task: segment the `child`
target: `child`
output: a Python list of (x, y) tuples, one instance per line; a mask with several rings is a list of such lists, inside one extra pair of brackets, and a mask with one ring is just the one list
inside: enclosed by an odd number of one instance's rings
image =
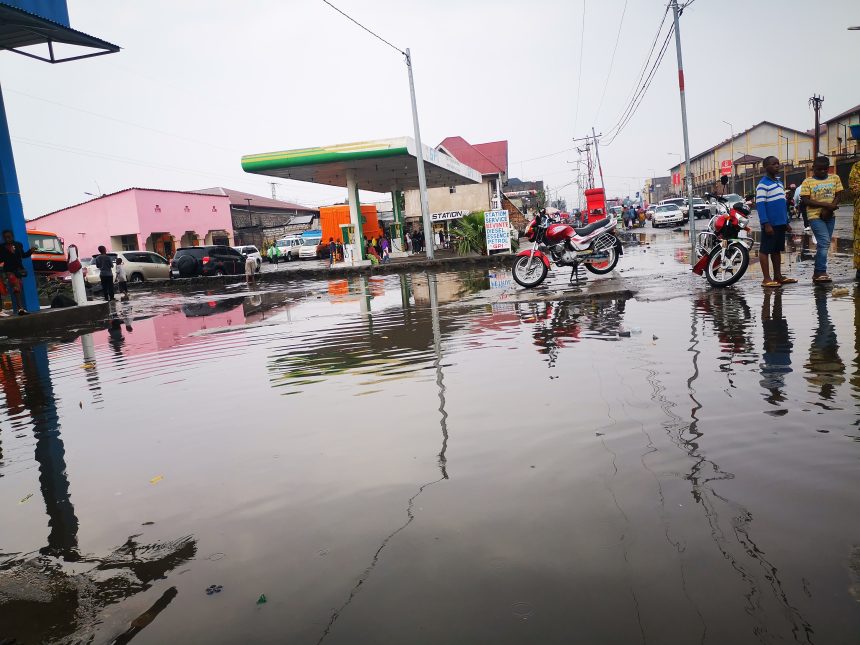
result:
[(116, 261), (115, 270), (116, 275), (115, 280), (119, 291), (127, 300), (128, 296), (127, 276), (124, 264), (121, 257), (117, 257)]

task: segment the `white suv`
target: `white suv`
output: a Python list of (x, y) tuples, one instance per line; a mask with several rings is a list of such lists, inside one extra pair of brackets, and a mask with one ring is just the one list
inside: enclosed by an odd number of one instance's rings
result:
[[(149, 280), (166, 280), (170, 278), (169, 261), (159, 254), (147, 251), (123, 251), (107, 253), (115, 262), (118, 257), (122, 258), (129, 282), (137, 283)], [(100, 285), (99, 270), (93, 265), (94, 257), (92, 258), (82, 258), (81, 262), (84, 268), (84, 279), (91, 286)]]
[(232, 248), (244, 256), (253, 258), (256, 263), (256, 270), (258, 273), (261, 269), (262, 263), (262, 257), (258, 247), (251, 245), (233, 246)]

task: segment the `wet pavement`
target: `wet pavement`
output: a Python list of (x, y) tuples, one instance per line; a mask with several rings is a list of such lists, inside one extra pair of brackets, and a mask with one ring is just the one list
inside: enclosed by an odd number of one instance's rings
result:
[[(523, 293), (504, 269), (289, 282), (249, 290), (243, 283), (207, 290), (138, 292), (102, 325), (23, 343), (3, 342), (0, 369), (0, 637), (20, 642), (395, 643), (855, 643), (860, 632), (860, 416), (860, 296), (852, 283), (813, 288), (809, 261), (790, 264), (801, 283), (772, 294), (763, 293), (754, 267), (737, 287), (717, 291), (689, 273), (684, 235), (646, 231), (627, 247), (615, 273), (570, 289), (566, 272), (558, 272), (543, 289)], [(848, 276), (847, 258), (836, 257), (832, 274)]]

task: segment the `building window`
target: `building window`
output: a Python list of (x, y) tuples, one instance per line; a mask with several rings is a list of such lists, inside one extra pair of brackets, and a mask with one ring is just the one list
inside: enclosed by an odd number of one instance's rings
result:
[(138, 239), (136, 235), (124, 235), (120, 236), (121, 251), (138, 251)]
[(449, 189), (449, 193), (452, 194), (456, 193), (456, 186), (450, 186)]

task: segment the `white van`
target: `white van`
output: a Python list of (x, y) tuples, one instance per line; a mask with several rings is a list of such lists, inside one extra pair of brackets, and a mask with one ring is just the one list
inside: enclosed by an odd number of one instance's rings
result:
[(291, 261), (299, 258), (299, 249), (303, 243), (303, 238), (299, 235), (290, 235), (276, 241), (276, 245), (279, 249), (281, 254), (281, 260)]

